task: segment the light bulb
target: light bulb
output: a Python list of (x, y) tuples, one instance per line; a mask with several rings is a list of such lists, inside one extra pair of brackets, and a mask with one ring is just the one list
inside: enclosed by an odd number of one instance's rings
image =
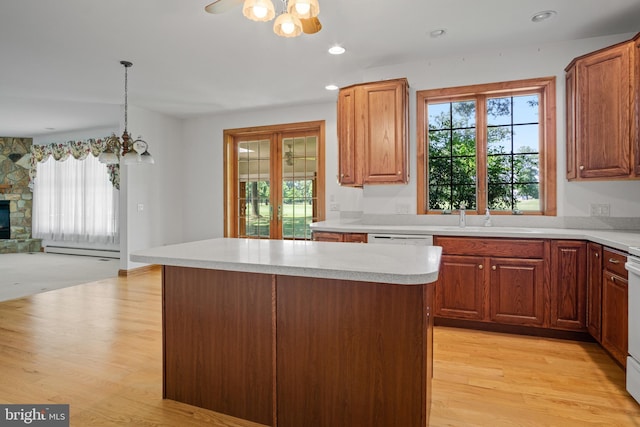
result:
[(268, 12), (266, 7), (262, 5), (256, 5), (254, 6), (253, 7), (253, 11), (254, 15), (258, 18), (263, 18), (267, 15), (267, 11)]
[(309, 13), (311, 7), (310, 3), (304, 2), (299, 2), (295, 4), (295, 6), (296, 12), (300, 15), (305, 15)]
[(286, 34), (291, 34), (295, 30), (295, 26), (293, 22), (289, 20), (282, 23), (282, 31)]

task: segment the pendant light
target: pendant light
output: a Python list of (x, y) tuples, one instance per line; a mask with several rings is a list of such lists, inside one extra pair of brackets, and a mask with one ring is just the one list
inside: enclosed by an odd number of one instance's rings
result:
[(273, 30), (278, 36), (285, 37), (295, 37), (299, 36), (302, 32), (302, 24), (299, 18), (293, 14), (288, 12), (287, 0), (283, 0), (283, 12), (279, 15), (274, 24)]
[[(114, 135), (106, 140), (107, 147), (104, 152), (100, 154), (98, 158), (101, 163), (108, 164), (119, 164), (119, 156), (124, 159), (125, 164), (134, 164), (141, 163), (154, 164), (154, 159), (148, 151), (148, 144), (140, 137), (131, 143), (131, 137), (128, 131), (128, 70), (133, 64), (128, 61), (119, 61), (125, 68), (125, 128), (120, 140)], [(121, 148), (121, 155), (115, 154), (120, 152)]]
[(273, 4), (271, 0), (245, 0), (243, 6), (243, 15), (247, 18), (254, 21), (260, 22), (264, 22), (269, 21), (274, 18), (275, 14), (275, 9)]
[(319, 5), (318, 0), (289, 0), (288, 2), (287, 11), (291, 14), (298, 17), (300, 19), (308, 19), (313, 18), (318, 16), (319, 12)]

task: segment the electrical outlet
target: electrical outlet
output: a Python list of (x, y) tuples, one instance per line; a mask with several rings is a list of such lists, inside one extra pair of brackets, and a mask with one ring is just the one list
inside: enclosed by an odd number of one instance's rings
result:
[(590, 216), (602, 217), (606, 217), (610, 216), (610, 205), (608, 204), (600, 204), (590, 203), (589, 208)]
[(330, 211), (338, 211), (340, 210), (340, 206), (339, 203), (330, 203), (329, 208)]
[(409, 212), (409, 204), (397, 203), (396, 206), (396, 214), (408, 214)]

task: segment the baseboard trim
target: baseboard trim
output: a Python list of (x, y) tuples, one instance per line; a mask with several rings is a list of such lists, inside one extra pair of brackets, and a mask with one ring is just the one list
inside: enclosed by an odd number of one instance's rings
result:
[(149, 273), (161, 269), (161, 265), (153, 264), (131, 269), (121, 269), (117, 272), (119, 277), (124, 277)]
[(596, 342), (594, 338), (589, 335), (588, 332), (563, 330), (547, 328), (526, 326), (501, 324), (495, 323), (461, 319), (456, 319), (440, 317), (434, 317), (434, 325), (439, 326), (454, 327), (459, 328), (480, 330), (494, 332), (544, 337), (577, 341), (592, 342)]

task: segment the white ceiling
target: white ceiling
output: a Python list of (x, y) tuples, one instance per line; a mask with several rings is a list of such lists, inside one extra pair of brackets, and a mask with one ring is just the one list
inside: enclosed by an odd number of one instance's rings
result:
[[(273, 22), (257, 23), (243, 18), (240, 6), (222, 15), (207, 14), (203, 9), (211, 0), (0, 0), (0, 136), (31, 137), (49, 133), (117, 125), (124, 98), (124, 70), (118, 61), (127, 59), (135, 64), (129, 70), (129, 104), (179, 117), (253, 109), (276, 105), (334, 101), (337, 93), (324, 90), (326, 84), (333, 83), (342, 86), (360, 82), (364, 71), (369, 68), (497, 48), (529, 45), (640, 31), (640, 0), (320, 0), (322, 32), (291, 39), (277, 37), (272, 30)], [(553, 19), (535, 24), (529, 20), (536, 12), (550, 9), (559, 12)], [(348, 52), (340, 56), (328, 55), (327, 48), (336, 43), (344, 46)], [(446, 37), (432, 38), (429, 32), (439, 28), (447, 29)], [(282, 0), (273, 0), (278, 11)]]

